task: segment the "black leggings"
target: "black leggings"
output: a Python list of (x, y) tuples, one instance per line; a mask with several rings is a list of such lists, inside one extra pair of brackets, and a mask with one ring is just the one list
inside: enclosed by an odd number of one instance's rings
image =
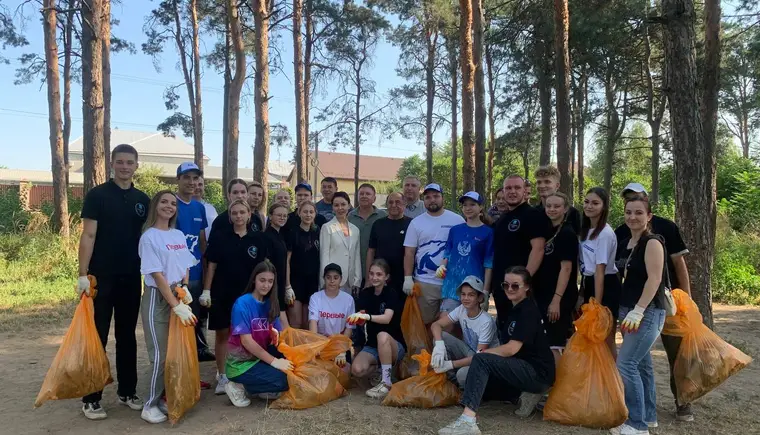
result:
[[(599, 301), (602, 305), (610, 309), (614, 321), (617, 322), (619, 311), (619, 304), (622, 288), (619, 278), (617, 274), (606, 274), (604, 278), (603, 293), (602, 301)], [(595, 295), (595, 287), (594, 276), (584, 276), (582, 284), (583, 288), (584, 301), (587, 302)]]

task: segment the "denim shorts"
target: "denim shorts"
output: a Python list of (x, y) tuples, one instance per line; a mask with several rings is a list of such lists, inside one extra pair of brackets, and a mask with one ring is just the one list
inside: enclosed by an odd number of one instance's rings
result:
[[(374, 347), (364, 346), (360, 352), (365, 352), (373, 356), (378, 365), (380, 363), (378, 349)], [(405, 355), (406, 351), (404, 346), (400, 342), (396, 341), (397, 346), (398, 350), (397, 358), (395, 364), (400, 363), (403, 359)]]

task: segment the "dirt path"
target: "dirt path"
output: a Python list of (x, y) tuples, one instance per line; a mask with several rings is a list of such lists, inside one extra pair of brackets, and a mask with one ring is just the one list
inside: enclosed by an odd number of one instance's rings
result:
[[(400, 409), (383, 407), (364, 396), (363, 391), (354, 388), (349, 396), (324, 406), (304, 411), (267, 410), (263, 402), (255, 400), (249, 408), (239, 409), (232, 406), (226, 396), (214, 396), (212, 391), (203, 391), (200, 403), (174, 429), (168, 424), (153, 426), (142, 421), (138, 413), (116, 404), (115, 385), (107, 386), (102, 404), (110, 414), (107, 420), (96, 422), (87, 421), (81, 414), (79, 401), (71, 400), (48, 402), (35, 411), (32, 406), (44, 376), (65, 332), (65, 326), (46, 333), (26, 329), (23, 333), (0, 334), (0, 377), (4, 391), (0, 401), (3, 425), (0, 433), (18, 435), (25, 434), (62, 433), (90, 434), (121, 433), (230, 434), (429, 434), (435, 434), (439, 428), (458, 416), (461, 410), (457, 407), (435, 410)], [(673, 402), (668, 386), (668, 369), (664, 352), (659, 344), (654, 352), (658, 392), (658, 413), (660, 428), (652, 433), (685, 435), (708, 434), (760, 434), (760, 362), (755, 362), (694, 405), (696, 423), (677, 423), (672, 416)], [(603, 432), (579, 428), (566, 427), (541, 421), (540, 415), (528, 420), (521, 420), (512, 414), (514, 406), (491, 402), (481, 408), (480, 429), (487, 434), (517, 433), (522, 434), (592, 434)], [(760, 356), (760, 308), (733, 307), (718, 305), (715, 309), (717, 329), (720, 336), (754, 357)], [(144, 392), (148, 368), (141, 328), (137, 328), (141, 380), (137, 392)], [(215, 371), (212, 362), (201, 365), (203, 379), (211, 380)], [(113, 346), (109, 345), (109, 357), (114, 361)]]

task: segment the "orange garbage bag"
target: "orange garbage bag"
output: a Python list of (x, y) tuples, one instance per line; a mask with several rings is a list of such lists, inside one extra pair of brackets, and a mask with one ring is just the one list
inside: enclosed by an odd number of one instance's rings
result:
[(449, 406), (459, 404), (460, 396), (460, 389), (449, 380), (446, 373), (436, 373), (430, 366), (431, 355), (424, 348), (419, 355), (412, 356), (418, 364), (420, 374), (393, 384), (389, 393), (381, 404), (386, 406), (403, 407), (432, 408)]
[(627, 420), (628, 412), (625, 403), (623, 382), (605, 340), (614, 323), (610, 310), (592, 298), (589, 303), (582, 305), (582, 316), (574, 322), (577, 331), (568, 342), (559, 364), (555, 383), (551, 390), (543, 412), (544, 419), (567, 425), (582, 426), (592, 428), (607, 429), (621, 425)]
[(681, 343), (673, 369), (679, 403), (690, 403), (703, 396), (717, 387), (727, 379), (748, 365), (753, 359), (724, 340), (702, 323), (703, 318), (697, 306), (685, 292), (676, 288), (672, 293), (677, 307), (676, 315), (666, 318), (663, 334), (673, 336), (682, 337)]
[(293, 346), (288, 345), (286, 341), (294, 339), (298, 336), (305, 337), (298, 331), (290, 331), (291, 338), (285, 335), (292, 327), (283, 332), (278, 349), (289, 360), (293, 363), (295, 369), (287, 372), (287, 376), (289, 388), (281, 397), (273, 402), (271, 406), (277, 409), (305, 409), (315, 407), (324, 404), (341, 397), (346, 394), (346, 390), (335, 375), (325, 368), (324, 361), (315, 361), (319, 352), (327, 346), (329, 342), (326, 338), (317, 343), (309, 343)]
[[(186, 412), (194, 406), (200, 399), (200, 378), (194, 325), (184, 326), (178, 316), (172, 312), (170, 320), (166, 359), (165, 364), (165, 386), (167, 405), (169, 413), (169, 419), (172, 424), (176, 424)], [(179, 299), (184, 295), (178, 294)]]
[[(319, 334), (306, 330), (292, 328), (288, 328), (280, 334), (280, 343), (284, 343), (291, 347), (303, 345), (313, 345), (315, 349), (319, 348), (316, 359), (311, 360), (321, 367), (335, 375), (347, 390), (350, 386), (350, 374), (334, 363), (335, 358), (340, 354), (349, 351), (352, 345), (351, 339), (343, 334), (336, 334), (329, 337), (325, 337)], [(322, 347), (325, 342), (327, 343)]]
[(94, 276), (87, 276), (90, 280), (90, 297), (83, 293), (72, 320), (55, 357), (47, 373), (34, 405), (35, 408), (41, 406), (45, 401), (75, 398), (79, 398), (103, 389), (107, 385), (113, 382), (110, 370), (110, 364), (97, 332), (94, 319), (94, 308), (93, 299), (97, 293), (95, 289), (97, 283)]
[(418, 283), (414, 283), (412, 292), (407, 298), (402, 314), (401, 321), (402, 334), (406, 343), (406, 355), (402, 361), (399, 368), (399, 378), (403, 379), (420, 374), (420, 368), (418, 362), (413, 359), (413, 356), (418, 354), (423, 350), (430, 352), (432, 348), (432, 344), (424, 324), (418, 302), (418, 298), (421, 294), (421, 289)]

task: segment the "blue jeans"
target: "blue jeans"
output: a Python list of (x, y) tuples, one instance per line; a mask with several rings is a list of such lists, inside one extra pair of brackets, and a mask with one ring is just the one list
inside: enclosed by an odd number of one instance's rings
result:
[[(665, 310), (650, 306), (646, 309), (638, 331), (634, 333), (624, 333), (623, 338), (623, 343), (618, 353), (617, 366), (624, 384), (625, 402), (629, 412), (629, 416), (626, 424), (638, 430), (646, 430), (649, 423), (657, 421), (656, 406), (656, 392), (652, 360), (650, 351), (663, 328), (666, 315)], [(632, 308), (620, 307), (619, 319), (623, 320)]]
[[(254, 395), (262, 393), (275, 393), (287, 391), (289, 387), (286, 374), (261, 360), (244, 373), (228, 380), (242, 384), (250, 395)], [(269, 346), (267, 350), (273, 356), (277, 358), (283, 358), (283, 355), (274, 348), (274, 346)]]
[[(379, 352), (377, 348), (368, 346), (364, 346), (361, 351), (369, 354), (373, 356), (378, 365), (380, 363)], [(400, 342), (396, 341), (398, 351), (396, 360), (393, 365), (400, 363), (403, 359), (406, 353), (405, 348)]]

